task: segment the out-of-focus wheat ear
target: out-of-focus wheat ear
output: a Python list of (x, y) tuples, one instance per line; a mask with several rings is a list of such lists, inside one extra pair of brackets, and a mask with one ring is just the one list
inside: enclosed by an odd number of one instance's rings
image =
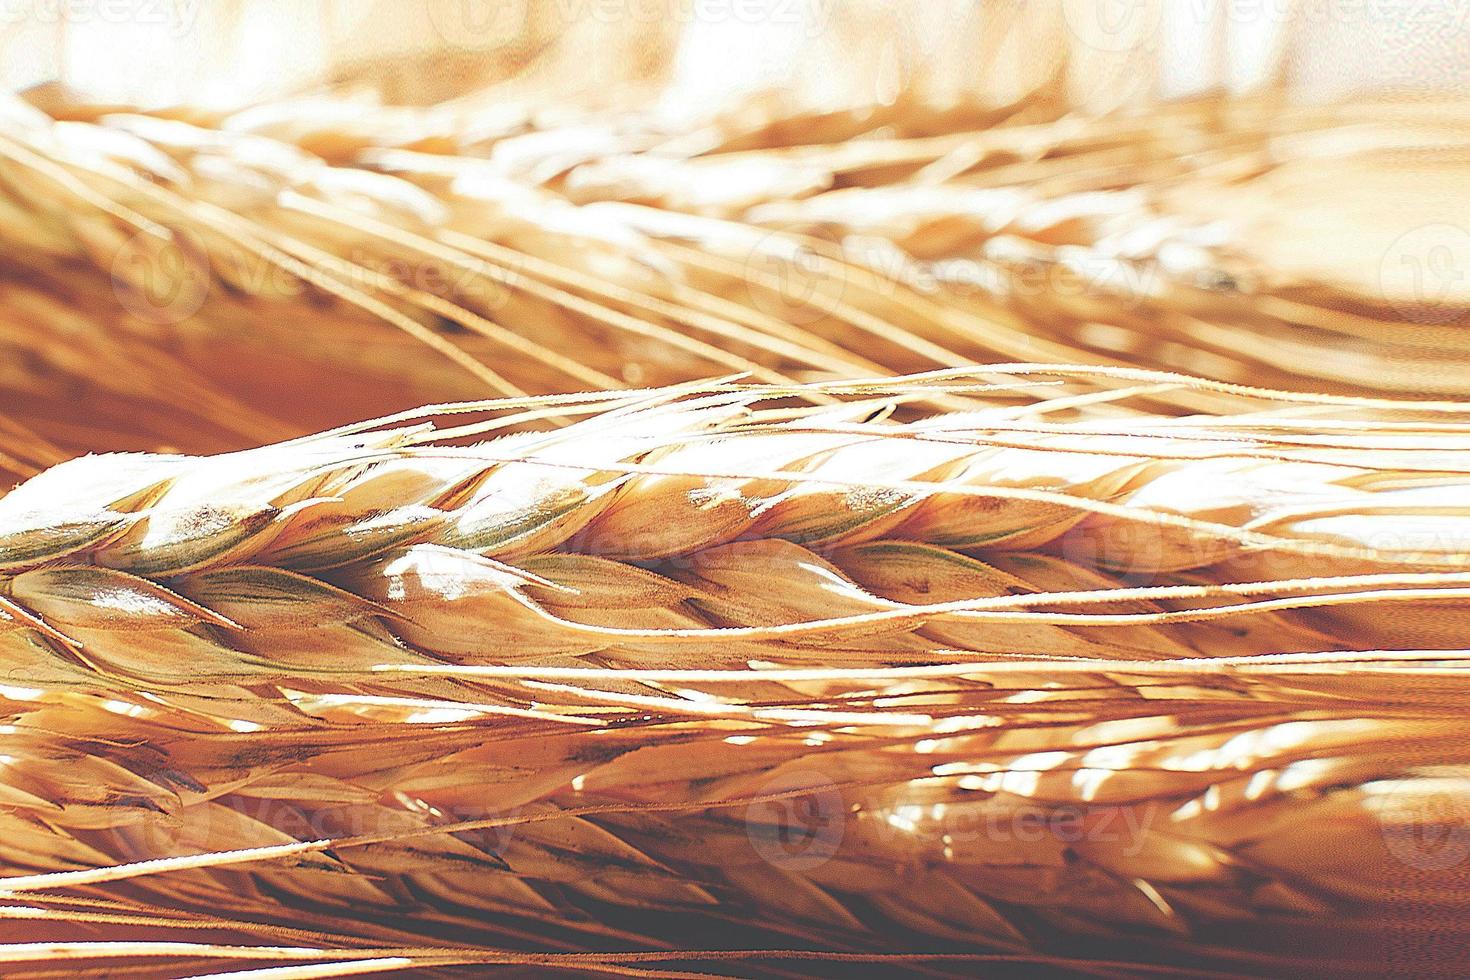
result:
[[(276, 439), (428, 401), (673, 383), (734, 371), (771, 383), (924, 371), (999, 359), (1137, 365), (1295, 390), (1462, 398), (1464, 296), (1454, 288), (1415, 292), (1413, 270), (1458, 244), (1459, 216), (1445, 212), (1464, 140), (1463, 105), (1437, 102), (1438, 115), (1388, 99), (1288, 108), (1278, 94), (1206, 98), (1095, 119), (1066, 113), (1055, 92), (1005, 111), (970, 105), (944, 110), (902, 97), (892, 106), (819, 112), (755, 99), (744, 113), (717, 114), (682, 136), (647, 114), (532, 116), (508, 126), (483, 103), (422, 110), (327, 98), (260, 107), (233, 117), (194, 111), (116, 112), (50, 103), (60, 120), (19, 106), (0, 155), (7, 302), (25, 322), (12, 354), (39, 369), (1, 382), (16, 395), (13, 417), (66, 450), (173, 448), (202, 453)], [(1166, 386), (1149, 393), (1149, 412), (1235, 411), (1242, 404), (1221, 392)], [(1428, 144), (1432, 158), (1406, 171), (1401, 156)], [(965, 408), (957, 396), (937, 394), (930, 407)]]

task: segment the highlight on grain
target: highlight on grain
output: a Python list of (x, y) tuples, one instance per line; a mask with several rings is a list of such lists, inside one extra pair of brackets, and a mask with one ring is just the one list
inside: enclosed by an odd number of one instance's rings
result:
[(0, 973), (7, 977), (633, 976), (638, 977), (1458, 977), (1470, 972), (1470, 116), (1454, 10), (1301, 4), (884, 3), (612, 4), (249, 0), (205, 8), (19, 3), (1, 15), (0, 100)]

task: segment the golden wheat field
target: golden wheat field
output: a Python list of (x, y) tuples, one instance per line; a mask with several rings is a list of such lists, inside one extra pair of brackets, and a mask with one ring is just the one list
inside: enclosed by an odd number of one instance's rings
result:
[(1470, 973), (1470, 54), (1470, 7), (1441, 2), (822, 0), (13, 1), (0, 16), (0, 977), (649, 977), (1461, 977)]

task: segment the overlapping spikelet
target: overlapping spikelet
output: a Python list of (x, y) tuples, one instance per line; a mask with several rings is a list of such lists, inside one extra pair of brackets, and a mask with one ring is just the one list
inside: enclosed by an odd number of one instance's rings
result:
[[(1263, 392), (1142, 371), (1000, 365), (907, 380), (795, 387), (729, 384), (494, 402), (427, 410), (219, 458), (104, 454), (64, 463), (0, 499), (0, 702), (7, 723), (0, 762), (0, 914), (56, 946), (0, 945), (9, 976), (60, 956), (175, 975), (220, 970), (223, 957), (287, 964), (281, 977), (505, 963), (654, 975), (805, 969), (903, 969), (950, 975), (1048, 964), (1083, 971), (1453, 975), (1464, 961), (1470, 886), (1461, 849), (1470, 799), (1464, 640), (1470, 608), (1470, 407)], [(1121, 411), (1170, 386), (1236, 400), (1250, 411), (1180, 417)], [(1079, 411), (1088, 399), (1036, 397), (1063, 382), (1121, 410), (1110, 418)], [(944, 396), (969, 399), (974, 411), (932, 414), (917, 408)], [(552, 416), (583, 419), (551, 431), (528, 431)]]

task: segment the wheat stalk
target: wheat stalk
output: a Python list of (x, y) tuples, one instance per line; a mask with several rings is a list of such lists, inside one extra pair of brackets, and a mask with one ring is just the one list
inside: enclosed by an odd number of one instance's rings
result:
[[(383, 420), (220, 458), (94, 456), (59, 465), (0, 499), (0, 661), (6, 665), (0, 913), (36, 923), (63, 946), (0, 945), (8, 970), (39, 958), (168, 963), (173, 974), (226, 957), (301, 962), (303, 972), (511, 963), (663, 973), (731, 957), (779, 973), (782, 956), (854, 954), (902, 968), (966, 972), (987, 961), (1265, 971), (1453, 970), (1463, 927), (1449, 918), (1440, 944), (1403, 938), (1470, 900), (1459, 868), (1412, 834), (1427, 827), (1456, 842), (1469, 799), (1462, 699), (1469, 524), (1466, 407), (1254, 392), (1146, 372), (1122, 372), (1137, 391), (1174, 383), (1254, 401), (1255, 412), (1182, 418), (1142, 414), (1058, 422), (1044, 397), (1018, 409), (1029, 384), (1086, 379), (1086, 368), (1000, 366), (906, 381), (826, 384), (817, 390), (740, 384), (479, 403)], [(992, 406), (960, 414), (913, 414), (941, 392)], [(587, 417), (563, 428), (476, 439), (552, 417)], [(159, 929), (207, 942), (160, 946)]]

